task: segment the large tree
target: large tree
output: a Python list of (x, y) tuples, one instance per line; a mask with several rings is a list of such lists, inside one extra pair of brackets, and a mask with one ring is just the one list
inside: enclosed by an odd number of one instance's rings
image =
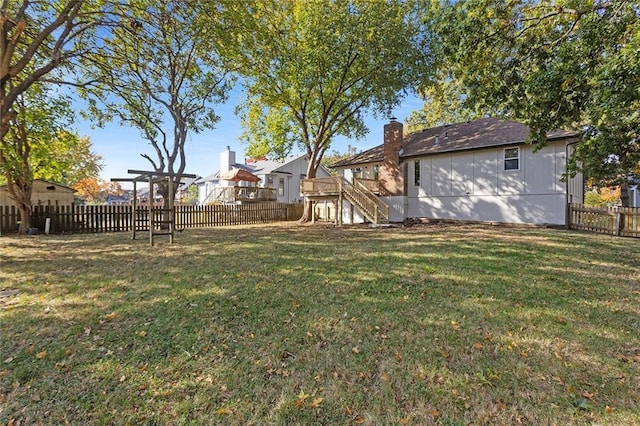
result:
[(17, 204), (21, 219), (21, 233), (30, 227), (32, 182), (34, 178), (42, 178), (69, 185), (85, 177), (96, 177), (101, 168), (100, 157), (93, 153), (88, 138), (82, 138), (69, 131), (74, 116), (68, 99), (36, 83), (14, 100), (12, 119), (8, 123), (8, 132), (0, 141), (0, 181), (7, 183), (10, 196)]
[(420, 96), (424, 101), (423, 107), (419, 110), (412, 111), (406, 122), (408, 132), (420, 131), (424, 129), (443, 125), (462, 122), (481, 118), (486, 115), (496, 115), (486, 111), (481, 111), (466, 102), (466, 95), (464, 87), (461, 82), (450, 77), (443, 72), (437, 80), (433, 80), (422, 86), (418, 91)]
[[(20, 210), (23, 229), (29, 226), (31, 189), (34, 172), (30, 161), (44, 141), (62, 137), (60, 121), (65, 119), (64, 114), (55, 108), (61, 101), (55, 96), (50, 96), (49, 89), (43, 86), (49, 83), (63, 83), (65, 78), (77, 85), (73, 71), (78, 59), (98, 43), (95, 38), (99, 27), (104, 35), (110, 25), (108, 18), (116, 10), (115, 3), (108, 0), (0, 0), (0, 166), (7, 181), (10, 194), (17, 202)], [(47, 104), (50, 99), (53, 103)]]
[(16, 113), (14, 104), (22, 94), (29, 90), (33, 84), (45, 81), (63, 82), (62, 74), (58, 71), (65, 67), (68, 72), (77, 63), (77, 59), (82, 56), (95, 45), (96, 28), (101, 27), (104, 33), (110, 25), (107, 17), (115, 10), (114, 2), (106, 0), (0, 0), (0, 140), (9, 132), (10, 122)]
[(432, 4), (428, 14), (430, 35), (439, 38), (442, 49), (439, 53), (448, 71), (463, 83), (470, 103), (481, 108), (485, 107), (525, 122), (531, 127), (533, 141), (544, 145), (546, 133), (557, 128), (569, 128), (581, 131), (583, 135), (569, 164), (571, 171), (584, 170), (597, 181), (606, 184), (624, 181), (640, 161), (640, 54), (640, 11), (636, 2), (619, 0), (586, 1), (564, 0), (554, 2), (483, 0)]
[[(243, 77), (246, 98), (240, 109), (245, 130), (243, 137), (249, 144), (249, 154), (254, 157), (283, 157), (295, 146), (302, 148), (309, 159), (306, 177), (313, 178), (333, 139), (339, 135), (354, 138), (362, 137), (367, 131), (363, 118), (369, 112), (387, 115), (400, 102), (406, 89), (414, 86), (418, 71), (429, 70), (421, 44), (425, 39), (419, 37), (416, 3), (412, 1), (373, 1), (369, 0), (299, 1), (258, 0), (250, 2), (225, 2), (223, 6), (210, 4), (209, 14), (203, 15), (205, 22), (220, 22), (225, 30), (223, 36), (211, 40)], [(308, 218), (309, 209), (305, 209), (303, 221)]]
[[(89, 102), (91, 115), (97, 118), (100, 125), (111, 120), (139, 129), (143, 137), (151, 146), (151, 152), (142, 152), (142, 156), (149, 161), (153, 171), (170, 173), (176, 176), (174, 188), (178, 187), (178, 182), (186, 167), (185, 146), (189, 132), (198, 133), (205, 129), (212, 129), (219, 119), (214, 112), (213, 105), (226, 99), (230, 81), (226, 71), (219, 66), (215, 52), (210, 51), (204, 41), (208, 33), (199, 31), (194, 25), (200, 3), (177, 0), (132, 0), (120, 19), (121, 24), (97, 52), (85, 61), (85, 73), (96, 78), (96, 83), (81, 90)], [(168, 199), (167, 186), (161, 186), (164, 198)]]

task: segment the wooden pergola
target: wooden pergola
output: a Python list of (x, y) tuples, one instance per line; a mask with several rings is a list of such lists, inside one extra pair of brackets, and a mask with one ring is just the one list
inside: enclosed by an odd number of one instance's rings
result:
[[(175, 222), (174, 197), (174, 180), (177, 176), (176, 174), (164, 172), (133, 170), (126, 171), (137, 176), (130, 178), (111, 178), (112, 182), (133, 182), (132, 218), (133, 222), (132, 231), (132, 239), (136, 238), (138, 219), (137, 196), (137, 182), (149, 182), (149, 193), (147, 229), (142, 229), (139, 231), (144, 231), (148, 229), (150, 245), (154, 246), (154, 237), (164, 235), (168, 235), (170, 244), (174, 242)], [(155, 184), (156, 185), (166, 181), (168, 185), (168, 208), (158, 208), (154, 207), (153, 198)], [(180, 177), (195, 178), (198, 176), (191, 174), (181, 174)]]

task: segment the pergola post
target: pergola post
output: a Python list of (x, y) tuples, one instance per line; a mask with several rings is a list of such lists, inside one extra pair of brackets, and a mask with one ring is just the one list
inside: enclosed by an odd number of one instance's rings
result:
[[(154, 244), (154, 236), (161, 235), (168, 235), (170, 244), (174, 242), (175, 220), (175, 208), (174, 204), (175, 198), (174, 189), (175, 179), (178, 175), (172, 173), (134, 170), (127, 170), (131, 174), (136, 174), (139, 176), (132, 178), (112, 178), (111, 182), (133, 182), (134, 192), (132, 206), (133, 210), (132, 215), (132, 239), (136, 238), (137, 216), (137, 183), (147, 179), (149, 184), (149, 196), (148, 219), (149, 241), (152, 247)], [(168, 199), (169, 209), (160, 209), (164, 216), (158, 223), (155, 219), (153, 202), (154, 194), (154, 185), (164, 179), (168, 179)], [(155, 231), (156, 223), (167, 224), (167, 230), (161, 229), (157, 232)], [(180, 178), (184, 177), (189, 178), (196, 178), (197, 176), (193, 174), (181, 174)]]

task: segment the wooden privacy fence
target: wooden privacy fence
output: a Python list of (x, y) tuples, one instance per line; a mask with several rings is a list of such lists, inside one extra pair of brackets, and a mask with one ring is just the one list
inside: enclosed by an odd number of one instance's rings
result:
[(640, 237), (640, 208), (628, 208), (618, 207), (608, 208), (592, 207), (579, 204), (569, 204), (569, 227), (572, 229), (588, 231), (618, 236), (635, 237)]
[[(132, 231), (135, 225), (137, 231), (148, 230), (149, 207), (142, 205), (137, 207), (135, 217), (132, 205), (110, 206), (34, 206), (32, 216), (32, 227), (44, 232), (46, 219), (50, 219), (50, 233), (91, 233)], [(175, 206), (175, 229), (266, 223), (279, 221), (296, 220), (302, 216), (303, 204), (272, 203), (251, 203), (236, 205), (182, 206)], [(3, 233), (16, 231), (19, 218), (18, 209), (13, 206), (0, 206), (0, 229)]]

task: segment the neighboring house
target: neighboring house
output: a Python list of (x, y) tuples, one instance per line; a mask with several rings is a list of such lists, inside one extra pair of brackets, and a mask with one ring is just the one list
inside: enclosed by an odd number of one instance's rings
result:
[[(564, 225), (567, 221), (567, 203), (583, 203), (584, 185), (582, 174), (563, 181), (567, 160), (578, 140), (578, 133), (558, 130), (549, 134), (547, 145), (539, 150), (527, 142), (529, 130), (526, 125), (514, 121), (486, 118), (475, 121), (432, 128), (404, 136), (402, 123), (393, 120), (384, 127), (384, 144), (331, 165), (343, 176), (349, 178), (374, 179), (379, 182), (379, 197), (389, 205), (389, 222), (399, 222), (409, 218), (423, 218), (516, 223)], [(342, 210), (343, 222), (364, 221), (354, 206), (345, 199)]]
[(629, 200), (629, 207), (633, 207), (636, 208), (640, 207), (640, 191), (639, 184), (633, 184), (628, 186)]
[(131, 204), (131, 195), (127, 193), (122, 194), (124, 195), (119, 195), (109, 194), (106, 196), (105, 203), (107, 205), (127, 205)]
[[(300, 190), (301, 180), (305, 178), (308, 164), (307, 156), (290, 157), (282, 161), (264, 160), (249, 160), (244, 163), (236, 163), (236, 154), (228, 147), (220, 155), (220, 170), (210, 175), (200, 179), (196, 183), (199, 188), (199, 204), (204, 205), (218, 201), (225, 188), (245, 188), (250, 194), (252, 188), (270, 190), (265, 192), (270, 200), (285, 203), (297, 203), (302, 201)], [(243, 169), (260, 178), (259, 182), (227, 181), (219, 178), (220, 174), (234, 168)], [(318, 168), (317, 177), (329, 177), (330, 173), (322, 166)], [(255, 199), (264, 199), (261, 195)]]
[[(68, 206), (73, 205), (75, 190), (66, 186), (40, 179), (35, 179), (33, 182), (32, 194), (31, 199), (32, 205), (53, 205)], [(7, 185), (0, 185), (0, 206), (16, 206), (15, 201), (10, 197)]]

